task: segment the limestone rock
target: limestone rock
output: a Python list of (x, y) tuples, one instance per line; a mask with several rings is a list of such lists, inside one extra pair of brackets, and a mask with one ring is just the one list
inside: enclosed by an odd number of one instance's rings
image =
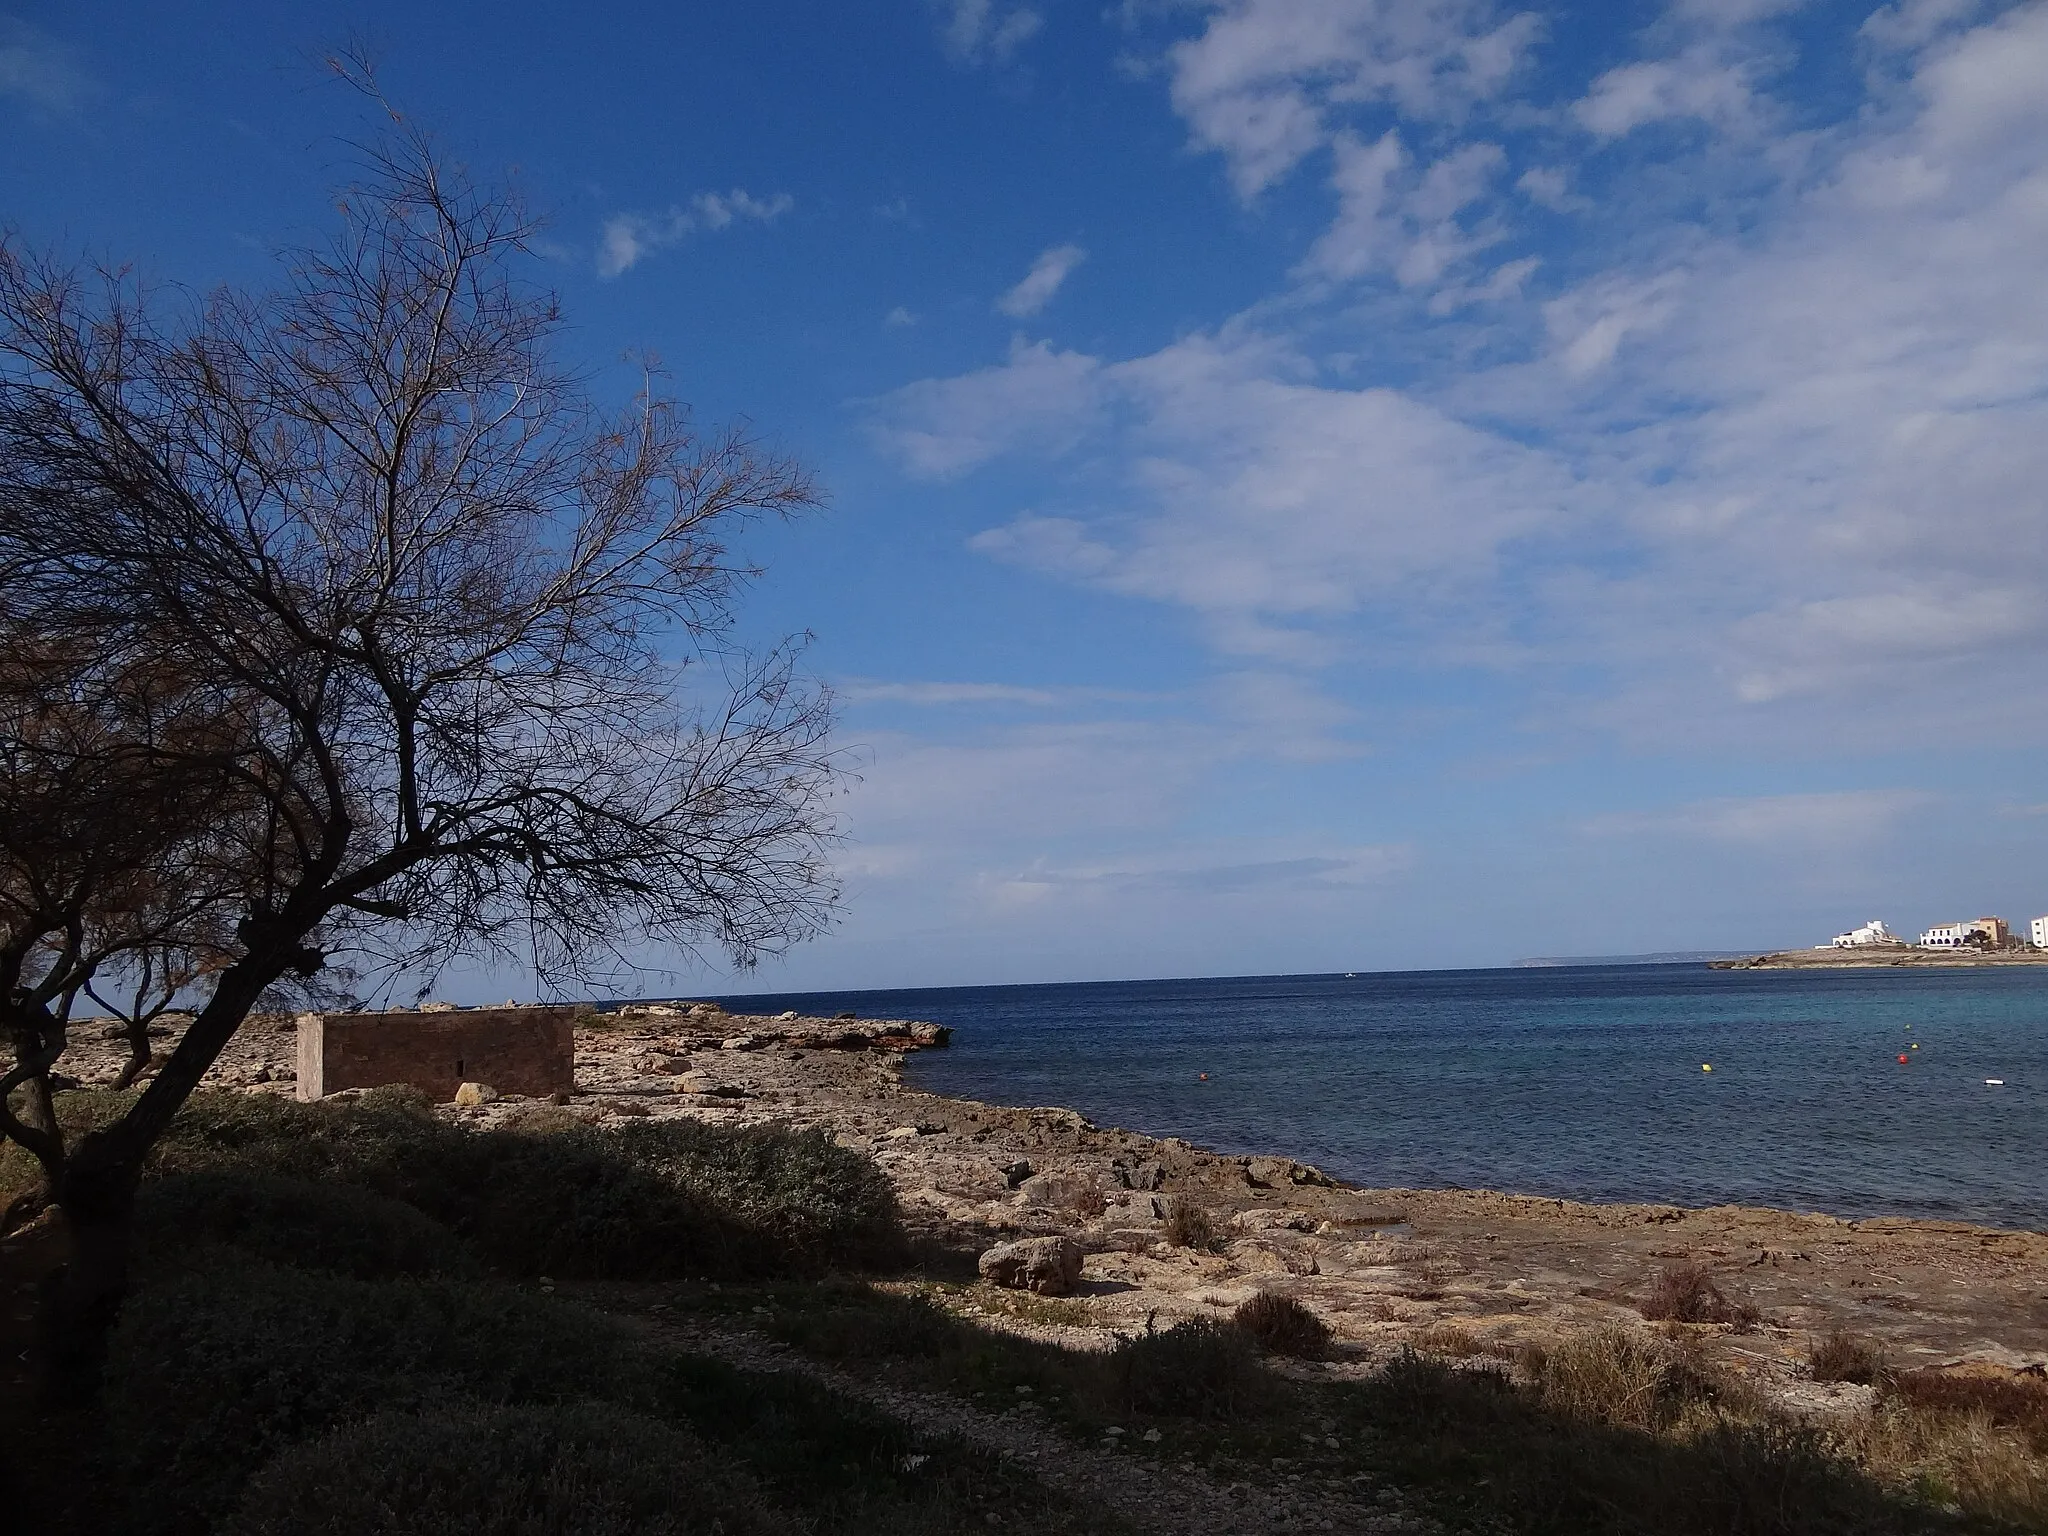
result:
[(1106, 1207), (1106, 1199), (1092, 1177), (1076, 1172), (1052, 1171), (1027, 1178), (1017, 1188), (1017, 1199), (1024, 1206), (1071, 1212), (1084, 1218), (1101, 1214)]
[(1281, 1157), (1258, 1156), (1245, 1159), (1245, 1181), (1256, 1188), (1285, 1188), (1291, 1186), (1331, 1187), (1335, 1183), (1330, 1177), (1312, 1166)]
[(747, 1090), (742, 1086), (714, 1078), (711, 1074), (700, 1070), (686, 1071), (674, 1079), (673, 1085), (676, 1091), (696, 1095), (704, 1095), (735, 1099), (748, 1097)]
[(1007, 1288), (1027, 1290), (1046, 1297), (1070, 1295), (1079, 1281), (1083, 1254), (1078, 1242), (1063, 1236), (1047, 1236), (997, 1245), (980, 1255), (979, 1273), (992, 1283)]
[(464, 1082), (458, 1087), (453, 1101), (457, 1107), (468, 1108), (478, 1108), (495, 1101), (499, 1096), (496, 1090), (488, 1085), (472, 1082)]
[(1164, 1185), (1165, 1173), (1161, 1164), (1155, 1161), (1133, 1163), (1119, 1162), (1113, 1166), (1121, 1187), (1143, 1192), (1157, 1191)]

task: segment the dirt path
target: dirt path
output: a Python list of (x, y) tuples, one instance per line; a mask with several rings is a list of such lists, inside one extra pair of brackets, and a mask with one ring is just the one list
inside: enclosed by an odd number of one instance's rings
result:
[(936, 1439), (951, 1437), (1028, 1467), (1034, 1477), (1060, 1493), (1110, 1510), (1138, 1531), (1159, 1536), (1284, 1536), (1302, 1532), (1333, 1531), (1369, 1536), (1425, 1536), (1439, 1527), (1402, 1508), (1397, 1494), (1363, 1479), (1350, 1491), (1279, 1474), (1259, 1486), (1219, 1483), (1191, 1464), (1158, 1468), (1134, 1452), (1082, 1446), (1052, 1430), (1044, 1413), (1026, 1400), (1008, 1412), (993, 1414), (951, 1395), (922, 1393), (858, 1378), (808, 1359), (779, 1344), (756, 1335), (684, 1322), (634, 1322), (651, 1338), (751, 1371), (800, 1373), (838, 1394), (865, 1403)]

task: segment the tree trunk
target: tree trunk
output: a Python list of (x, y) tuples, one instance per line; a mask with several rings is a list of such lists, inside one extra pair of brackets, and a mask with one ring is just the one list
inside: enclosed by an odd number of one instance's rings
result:
[(67, 1168), (52, 1195), (64, 1221), (65, 1259), (44, 1281), (39, 1302), (34, 1363), (39, 1395), (47, 1407), (73, 1407), (88, 1403), (99, 1390), (108, 1339), (126, 1293), (139, 1162), (114, 1163), (75, 1162)]
[(68, 1251), (64, 1262), (46, 1281), (39, 1299), (36, 1374), (42, 1399), (51, 1406), (85, 1404), (97, 1394), (109, 1335), (127, 1290), (135, 1198), (144, 1161), (157, 1140), (241, 1023), (261, 991), (283, 971), (284, 962), (268, 952), (243, 958), (223, 973), (214, 993), (135, 1106), (116, 1124), (85, 1136), (70, 1150), (51, 1186), (51, 1200), (64, 1218)]

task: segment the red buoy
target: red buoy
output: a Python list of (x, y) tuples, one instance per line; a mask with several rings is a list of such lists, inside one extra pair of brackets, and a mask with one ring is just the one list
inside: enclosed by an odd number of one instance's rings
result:
[(1900, 1054), (1896, 1060), (1901, 1064), (1908, 1064), (1910, 1059), (1907, 1054)]

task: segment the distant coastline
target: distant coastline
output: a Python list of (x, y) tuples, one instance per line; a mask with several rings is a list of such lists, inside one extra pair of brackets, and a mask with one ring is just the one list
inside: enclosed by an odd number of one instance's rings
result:
[(1725, 969), (1933, 967), (1946, 968), (2048, 965), (2048, 951), (2028, 949), (1999, 950), (1978, 952), (1955, 949), (1929, 949), (1903, 944), (1801, 949), (1744, 956), (1709, 959), (1710, 968)]
[(1581, 966), (1625, 966), (1696, 963), (1751, 958), (1755, 952), (1747, 950), (1716, 950), (1712, 951), (1675, 951), (1614, 955), (1527, 957), (1512, 962), (1514, 968), (1574, 967)]

